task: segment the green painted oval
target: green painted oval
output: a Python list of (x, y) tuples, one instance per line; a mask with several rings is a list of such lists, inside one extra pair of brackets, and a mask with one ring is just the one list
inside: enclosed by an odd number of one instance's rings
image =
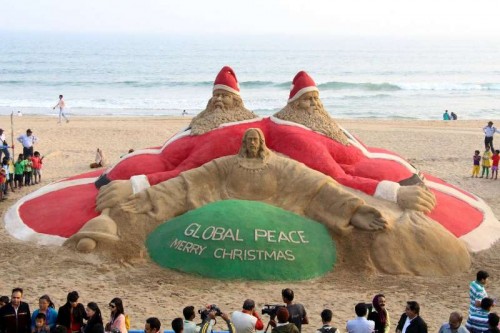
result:
[(321, 276), (332, 269), (336, 260), (336, 249), (333, 241), (327, 230), (322, 224), (276, 207), (261, 202), (238, 200), (227, 200), (212, 203), (170, 220), (156, 228), (148, 237), (146, 244), (151, 258), (160, 266), (213, 278), (226, 279), (271, 280), (302, 280)]

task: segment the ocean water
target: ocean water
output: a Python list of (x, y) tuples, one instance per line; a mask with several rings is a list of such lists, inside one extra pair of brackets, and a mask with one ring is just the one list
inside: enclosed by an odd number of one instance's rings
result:
[(0, 33), (0, 115), (19, 111), (25, 113), (51, 115), (59, 94), (64, 94), (70, 115), (131, 115), (135, 116), (178, 115), (184, 110), (193, 115), (203, 110), (210, 96), (214, 78), (222, 66), (230, 65), (236, 72), (246, 107), (261, 115), (271, 115), (286, 104), (292, 79), (299, 70), (306, 70), (317, 83), (323, 103), (332, 116), (342, 118), (397, 118), (440, 119), (445, 109), (456, 112), (460, 119), (489, 119), (500, 118), (500, 43), (486, 40), (462, 40), (367, 38), (347, 38), (262, 36), (258, 37), (242, 36), (183, 37), (167, 36), (84, 35)]

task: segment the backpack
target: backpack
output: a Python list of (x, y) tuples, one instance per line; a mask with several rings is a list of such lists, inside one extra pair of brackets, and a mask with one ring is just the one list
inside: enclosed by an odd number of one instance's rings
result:
[(125, 325), (127, 330), (130, 330), (130, 318), (127, 313), (125, 316)]

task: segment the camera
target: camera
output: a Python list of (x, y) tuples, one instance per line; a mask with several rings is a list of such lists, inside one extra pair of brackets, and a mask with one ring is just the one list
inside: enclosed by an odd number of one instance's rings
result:
[(367, 313), (369, 314), (373, 311), (373, 307), (372, 303), (365, 303), (367, 309)]
[(266, 315), (268, 315), (272, 318), (276, 317), (277, 312), (281, 307), (285, 307), (285, 305), (275, 304), (265, 304), (263, 308), (262, 309), (262, 315), (268, 314)]
[(218, 306), (214, 304), (211, 304), (202, 309), (199, 309), (198, 312), (199, 313), (202, 320), (202, 321), (206, 319), (211, 311), (215, 311), (215, 315), (218, 316), (219, 316), (223, 313), (222, 312)]

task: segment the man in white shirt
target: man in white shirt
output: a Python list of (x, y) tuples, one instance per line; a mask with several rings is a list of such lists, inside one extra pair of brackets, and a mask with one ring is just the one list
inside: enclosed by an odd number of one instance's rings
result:
[(69, 121), (64, 112), (66, 106), (65, 102), (63, 98), (63, 95), (59, 95), (59, 99), (58, 103), (53, 107), (54, 110), (57, 106), (59, 109), (59, 119), (58, 123), (60, 124), (63, 116), (65, 120), (68, 124)]
[(485, 148), (488, 147), (490, 147), (492, 152), (494, 152), (493, 141), (493, 136), (496, 132), (499, 133), (500, 133), (493, 125), (493, 121), (489, 121), (487, 125), (483, 129), (483, 131), (485, 135), (485, 141), (484, 139)]
[(348, 321), (347, 324), (346, 329), (348, 333), (370, 333), (374, 331), (375, 323), (371, 320), (367, 320), (366, 316), (368, 312), (367, 305), (364, 303), (359, 303), (355, 305), (355, 310), (357, 318)]
[(263, 323), (261, 319), (255, 310), (255, 303), (252, 299), (248, 299), (244, 301), (244, 302), (242, 311), (234, 311), (232, 314), (231, 320), (236, 329), (236, 333), (252, 333), (258, 330), (262, 330), (264, 327)]
[(37, 137), (33, 135), (31, 129), (27, 129), (26, 134), (20, 135), (17, 139), (23, 146), (23, 154), (26, 159), (29, 156), (33, 156), (33, 145), (38, 141)]

